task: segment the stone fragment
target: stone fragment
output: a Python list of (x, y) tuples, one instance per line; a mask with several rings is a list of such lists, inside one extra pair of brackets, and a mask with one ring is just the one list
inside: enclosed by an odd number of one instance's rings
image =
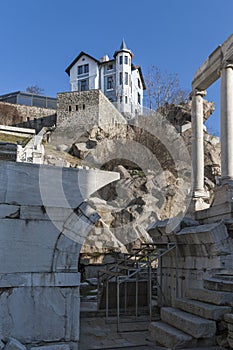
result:
[(70, 346), (67, 344), (53, 344), (49, 345), (35, 347), (32, 347), (31, 350), (70, 350)]
[(6, 345), (4, 349), (7, 350), (26, 350), (26, 347), (17, 340), (13, 338), (10, 338)]

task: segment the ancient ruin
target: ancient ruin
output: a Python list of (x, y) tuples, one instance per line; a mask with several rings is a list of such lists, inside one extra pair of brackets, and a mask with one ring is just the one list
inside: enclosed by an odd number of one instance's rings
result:
[[(0, 127), (0, 239), (1, 243), (0, 266), (0, 348), (6, 350), (82, 350), (139, 344), (122, 336), (126, 321), (131, 320), (135, 330), (142, 319), (147, 329), (140, 344), (162, 347), (169, 349), (217, 346), (233, 349), (233, 223), (232, 219), (233, 143), (233, 34), (214, 51), (196, 72), (192, 84), (191, 102), (177, 106), (166, 106), (166, 116), (153, 112), (148, 116), (138, 116), (129, 123), (100, 90), (59, 93), (57, 110), (27, 106), (11, 105), (7, 102), (0, 102), (0, 111), (4, 125)], [(221, 156), (219, 139), (209, 134), (202, 123), (213, 113), (214, 105), (203, 99), (206, 90), (217, 78), (221, 78)], [(119, 342), (108, 339), (102, 328), (110, 322), (115, 338), (121, 334)], [(80, 314), (87, 317), (82, 324), (85, 339), (80, 339)]]

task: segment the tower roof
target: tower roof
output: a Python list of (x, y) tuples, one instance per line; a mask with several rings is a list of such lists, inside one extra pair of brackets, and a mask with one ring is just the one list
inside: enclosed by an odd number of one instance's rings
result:
[(120, 48), (120, 50), (128, 50), (127, 46), (124, 39), (123, 38)]
[(127, 46), (124, 39), (123, 39), (119, 50), (115, 51), (114, 56), (115, 58), (117, 54), (121, 52), (126, 52), (130, 54), (132, 58), (133, 56), (133, 54), (131, 50), (127, 48)]

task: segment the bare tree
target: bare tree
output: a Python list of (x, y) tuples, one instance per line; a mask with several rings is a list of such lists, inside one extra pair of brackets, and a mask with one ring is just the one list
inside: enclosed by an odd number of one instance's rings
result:
[(167, 104), (177, 104), (187, 102), (188, 98), (188, 91), (183, 90), (180, 86), (180, 79), (176, 73), (170, 74), (166, 72), (162, 73), (160, 69), (156, 66), (152, 65), (149, 69), (145, 79), (147, 88), (147, 94), (145, 97), (146, 103), (150, 109), (156, 110), (161, 107)]
[(34, 94), (44, 95), (44, 89), (40, 87), (36, 84), (34, 85), (29, 86), (26, 88), (26, 92), (28, 92)]

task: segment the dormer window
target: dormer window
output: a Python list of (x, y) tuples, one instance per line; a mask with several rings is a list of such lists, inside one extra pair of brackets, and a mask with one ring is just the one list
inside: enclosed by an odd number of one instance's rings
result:
[(79, 65), (78, 68), (78, 75), (86, 74), (89, 73), (89, 64), (84, 64), (86, 65)]

